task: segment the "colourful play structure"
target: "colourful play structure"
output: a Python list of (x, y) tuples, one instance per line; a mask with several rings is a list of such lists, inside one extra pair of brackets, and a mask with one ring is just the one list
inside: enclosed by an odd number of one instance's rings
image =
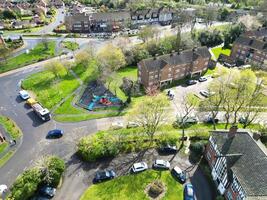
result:
[(92, 100), (88, 106), (88, 110), (92, 111), (93, 109), (96, 105), (97, 104), (101, 104), (107, 106), (113, 105), (119, 103), (120, 103), (120, 99), (119, 99), (115, 97), (99, 96), (93, 95), (93, 99)]

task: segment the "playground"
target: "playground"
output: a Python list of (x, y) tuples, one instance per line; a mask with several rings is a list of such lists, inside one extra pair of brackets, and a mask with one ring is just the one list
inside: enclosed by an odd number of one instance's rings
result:
[(107, 109), (112, 107), (116, 107), (118, 108), (122, 105), (122, 101), (113, 94), (106, 88), (104, 84), (98, 81), (93, 81), (89, 83), (87, 87), (84, 91), (80, 99), (77, 104), (81, 107), (86, 109), (90, 111), (94, 111), (100, 109)]

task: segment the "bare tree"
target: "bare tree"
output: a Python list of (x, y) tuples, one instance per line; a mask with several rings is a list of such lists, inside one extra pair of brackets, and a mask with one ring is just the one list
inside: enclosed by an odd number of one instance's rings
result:
[(187, 94), (182, 97), (181, 108), (180, 112), (179, 112), (177, 117), (178, 117), (177, 121), (182, 129), (182, 142), (180, 148), (181, 148), (184, 146), (185, 130), (187, 122), (187, 119), (192, 115), (196, 108), (199, 104), (199, 100), (192, 94)]
[(150, 96), (145, 97), (144, 100), (134, 104), (133, 108), (129, 111), (128, 115), (128, 119), (131, 121), (135, 122), (140, 125), (143, 129), (144, 133), (146, 133), (150, 139), (151, 145), (153, 142), (154, 136), (159, 127), (163, 124), (168, 120), (168, 110), (169, 102), (166, 96), (161, 94), (152, 97)]

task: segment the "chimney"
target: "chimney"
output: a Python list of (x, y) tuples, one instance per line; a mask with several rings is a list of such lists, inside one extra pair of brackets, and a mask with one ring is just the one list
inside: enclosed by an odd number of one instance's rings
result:
[(261, 135), (261, 133), (255, 132), (253, 132), (253, 136), (254, 140), (258, 141), (260, 139)]
[(228, 138), (232, 138), (235, 137), (236, 132), (237, 134), (238, 126), (237, 125), (233, 125), (230, 129), (228, 133)]
[(194, 53), (196, 51), (197, 47), (195, 45), (192, 50)]
[(155, 54), (154, 56), (154, 60), (157, 60), (158, 54)]

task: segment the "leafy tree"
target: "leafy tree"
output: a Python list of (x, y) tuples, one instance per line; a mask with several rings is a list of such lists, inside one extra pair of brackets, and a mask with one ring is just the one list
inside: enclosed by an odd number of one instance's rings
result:
[(67, 70), (66, 69), (62, 64), (61, 62), (57, 61), (53, 61), (48, 63), (45, 65), (45, 67), (47, 70), (52, 72), (55, 76), (57, 78), (65, 76), (67, 74)]
[(0, 19), (17, 19), (17, 17), (16, 13), (8, 10), (5, 10), (1, 12), (0, 10)]
[(126, 65), (125, 57), (121, 49), (112, 45), (113, 44), (109, 44), (100, 49), (99, 51), (97, 55), (97, 56), (99, 71), (101, 77), (100, 78), (104, 81), (122, 67)]
[(152, 26), (146, 26), (142, 28), (138, 34), (139, 40), (140, 38), (143, 42), (147, 42), (150, 39), (152, 39), (156, 37), (159, 32), (160, 31), (156, 28)]
[(197, 38), (200, 43), (202, 46), (206, 46), (211, 47), (216, 46), (222, 43), (223, 41), (223, 37), (220, 31), (215, 30), (213, 31), (201, 31), (198, 36)]
[(129, 111), (128, 116), (128, 118), (132, 121), (133, 121), (142, 126), (144, 132), (148, 135), (150, 139), (150, 143), (152, 144), (154, 137), (154, 135), (158, 129), (160, 125), (162, 125), (167, 120), (168, 116), (168, 110), (169, 102), (166, 96), (160, 94), (156, 96), (148, 96), (144, 98), (144, 100), (134, 104), (133, 108)]
[(5, 46), (1, 46), (0, 49), (0, 58), (5, 60), (5, 62), (7, 62), (7, 58), (10, 53), (10, 49)]
[(224, 47), (229, 48), (232, 43), (244, 32), (245, 32), (245, 28), (244, 25), (240, 24), (236, 24), (231, 26), (229, 26), (231, 27), (223, 32), (224, 42)]
[(204, 14), (203, 17), (207, 27), (211, 26), (214, 20), (215, 21), (217, 18), (217, 14), (218, 12), (215, 8), (211, 7), (207, 7), (203, 13)]
[(81, 50), (83, 51), (79, 51), (75, 56), (75, 61), (77, 65), (81, 65), (83, 68), (87, 68), (89, 64), (89, 63), (93, 58), (92, 52), (91, 52), (87, 50)]

